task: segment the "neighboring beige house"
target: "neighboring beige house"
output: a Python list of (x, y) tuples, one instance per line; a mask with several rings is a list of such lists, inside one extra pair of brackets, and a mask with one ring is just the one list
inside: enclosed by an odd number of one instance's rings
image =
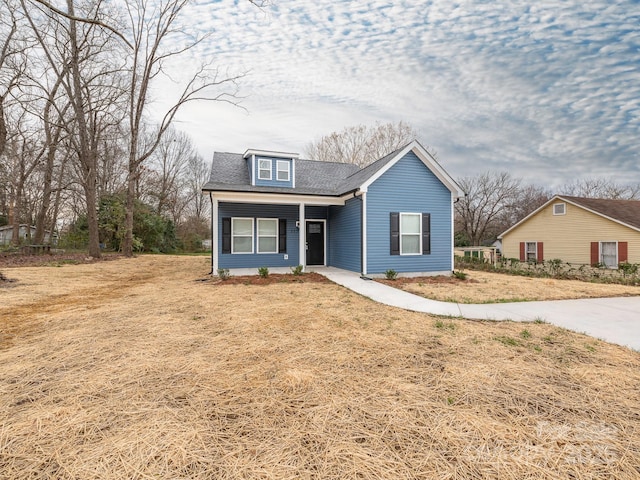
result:
[(598, 199), (556, 195), (545, 204), (501, 234), (498, 238), (502, 240), (502, 250), (504, 258), (516, 258), (522, 261), (540, 261), (556, 259), (573, 264), (603, 264), (610, 268), (617, 268), (620, 262), (640, 263), (640, 200), (620, 200)]

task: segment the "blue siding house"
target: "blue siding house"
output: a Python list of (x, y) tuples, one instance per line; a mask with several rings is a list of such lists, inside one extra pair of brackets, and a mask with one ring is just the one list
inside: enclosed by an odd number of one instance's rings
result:
[(214, 154), (210, 178), (202, 190), (210, 196), (212, 208), (212, 273), (220, 269), (259, 268), (330, 266), (378, 277), (391, 268), (402, 275), (429, 275), (450, 273), (453, 269), (453, 203), (465, 194), (425, 148), (415, 141), (361, 169), (355, 165), (298, 159), (298, 154), (249, 149), (243, 154), (218, 152)]

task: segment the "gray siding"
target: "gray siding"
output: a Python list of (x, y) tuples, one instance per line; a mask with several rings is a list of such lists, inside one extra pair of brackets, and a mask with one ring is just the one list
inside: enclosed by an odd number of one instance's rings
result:
[(357, 272), (361, 272), (361, 200), (358, 198), (354, 198), (347, 201), (344, 206), (330, 206), (328, 227), (330, 232), (328, 250), (328, 265), (343, 269)]
[[(440, 181), (418, 158), (415, 153), (411, 152), (401, 159), (370, 186), (367, 195), (367, 273), (383, 273), (390, 268), (398, 272), (427, 272), (450, 271), (453, 247), (451, 241), (452, 237), (451, 226), (451, 193)], [(418, 212), (431, 214), (431, 255), (410, 255), (406, 256), (390, 255), (390, 212)]]
[[(299, 210), (297, 205), (274, 205), (252, 204), (220, 202), (218, 209), (218, 242), (219, 268), (258, 268), (263, 266), (272, 267), (278, 267), (295, 266), (299, 264), (299, 232), (296, 226)], [(272, 254), (222, 254), (222, 220), (225, 217), (277, 218), (287, 218), (287, 247), (286, 252), (288, 259), (284, 260), (284, 254), (280, 253)], [(256, 226), (254, 222), (254, 252), (256, 251), (257, 239)]]

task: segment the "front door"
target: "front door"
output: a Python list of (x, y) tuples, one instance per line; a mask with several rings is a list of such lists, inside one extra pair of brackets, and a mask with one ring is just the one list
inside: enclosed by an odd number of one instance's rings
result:
[(306, 265), (324, 265), (325, 263), (324, 253), (325, 247), (324, 222), (316, 221), (306, 221)]

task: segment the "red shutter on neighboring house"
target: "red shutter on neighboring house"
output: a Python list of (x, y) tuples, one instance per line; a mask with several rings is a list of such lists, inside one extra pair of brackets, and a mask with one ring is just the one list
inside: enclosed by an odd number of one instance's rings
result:
[(628, 260), (628, 242), (618, 242), (618, 262), (620, 263), (627, 262)]
[(538, 262), (542, 262), (544, 261), (543, 248), (543, 242), (537, 242), (537, 260)]
[(594, 265), (600, 262), (599, 253), (599, 242), (591, 242), (591, 265)]
[(520, 261), (524, 262), (525, 260), (526, 262), (525, 249), (525, 244), (524, 242), (520, 242)]

